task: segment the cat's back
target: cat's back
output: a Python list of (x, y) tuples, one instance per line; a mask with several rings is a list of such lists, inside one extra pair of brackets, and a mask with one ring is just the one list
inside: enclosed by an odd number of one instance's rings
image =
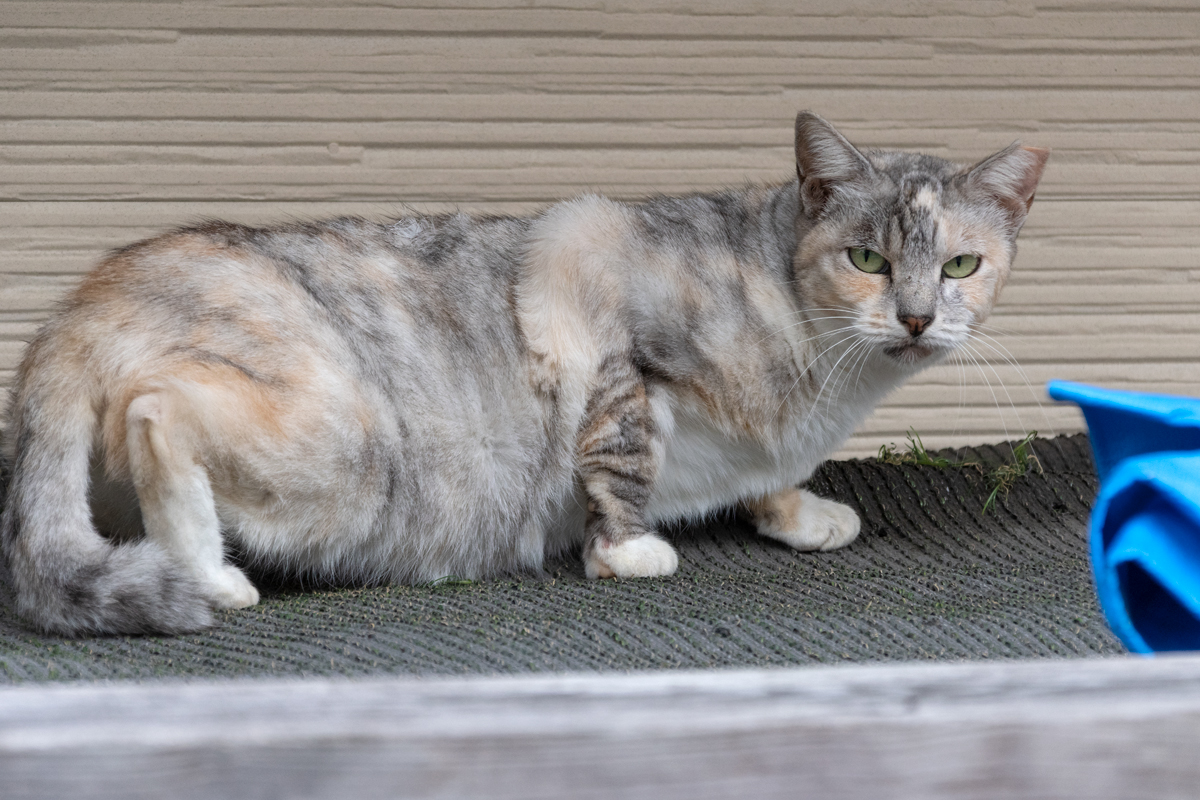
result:
[(487, 324), (508, 296), (527, 221), (513, 218), (473, 218), (462, 214), (433, 217), (410, 217), (383, 223), (351, 217), (258, 228), (215, 220), (177, 230), (118, 249), (103, 259), (66, 301), (66, 317), (117, 314), (134, 309), (156, 324), (170, 323), (175, 331), (238, 322), (238, 312), (274, 311), (281, 328), (291, 321), (311, 330), (324, 325), (350, 336), (375, 330), (389, 314), (406, 313), (421, 321), (437, 320), (454, 327), (457, 318), (470, 316)]
[(50, 343), (94, 352), (106, 344), (121, 347), (120, 362), (197, 357), (233, 362), (253, 370), (282, 370), (307, 356), (336, 363), (354, 379), (387, 391), (396, 390), (397, 371), (450, 366), (499, 366), (519, 360), (520, 343), (510, 306), (514, 270), (527, 222), (519, 219), (446, 215), (377, 222), (352, 217), (258, 228), (214, 220), (179, 229), (111, 252), (81, 283), (39, 337), (43, 346)]
[(470, 406), (526, 404), (522, 341), (512, 310), (513, 280), (527, 222), (516, 218), (481, 218), (458, 214), (376, 222), (354, 217), (260, 227), (213, 221), (179, 229), (114, 251), (89, 273), (41, 337), (50, 350), (80, 350), (100, 384), (150, 381), (184, 363), (234, 369), (250, 382), (280, 394), (304, 390), (328, 393), (331, 403), (348, 394), (389, 406), (372, 412), (398, 417), (469, 416)]

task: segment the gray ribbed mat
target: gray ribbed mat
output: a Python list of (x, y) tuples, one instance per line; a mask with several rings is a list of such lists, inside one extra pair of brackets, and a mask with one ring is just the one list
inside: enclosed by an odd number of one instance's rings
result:
[[(989, 487), (979, 470), (885, 465), (872, 460), (827, 463), (814, 477), (809, 488), (857, 507), (864, 520), (863, 535), (847, 549), (827, 554), (801, 554), (755, 535), (744, 522), (731, 518), (667, 531), (682, 556), (676, 576), (654, 580), (586, 581), (577, 562), (550, 565), (547, 578), (433, 586), (267, 593), (256, 608), (222, 614), (222, 625), (208, 633), (173, 638), (119, 637), (72, 641), (30, 634), (15, 619), (7, 589), (0, 596), (0, 682), (195, 676), (423, 674), (769, 666), (868, 660), (1063, 657), (1122, 653), (1098, 611), (1087, 560), (1085, 521), (1097, 487), (1086, 437), (1079, 435), (1035, 443), (1046, 473), (1022, 478), (998, 508), (984, 517), (980, 512)], [(1002, 445), (955, 453), (956, 458), (996, 464), (1010, 449)]]

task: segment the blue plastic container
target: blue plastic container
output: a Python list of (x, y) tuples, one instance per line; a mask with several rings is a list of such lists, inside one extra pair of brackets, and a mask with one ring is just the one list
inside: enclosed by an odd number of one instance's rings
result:
[(1078, 403), (1086, 416), (1101, 487), (1091, 516), (1090, 551), (1100, 603), (1114, 632), (1132, 652), (1200, 650), (1200, 399), (1119, 391), (1055, 381), (1048, 384), (1051, 398)]

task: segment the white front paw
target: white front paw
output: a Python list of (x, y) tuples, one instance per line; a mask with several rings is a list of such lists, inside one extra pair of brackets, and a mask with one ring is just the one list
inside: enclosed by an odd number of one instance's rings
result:
[(622, 578), (667, 576), (675, 572), (678, 565), (678, 555), (669, 543), (653, 533), (647, 533), (615, 545), (599, 540), (585, 558), (585, 572), (589, 578)]
[(259, 593), (253, 584), (249, 581), (241, 570), (231, 565), (223, 565), (219, 572), (209, 576), (207, 581), (210, 594), (217, 608), (222, 609), (233, 609), (253, 606), (259, 602)]
[(792, 489), (764, 499), (755, 505), (757, 527), (760, 534), (779, 540), (798, 550), (805, 551), (829, 551), (845, 546), (854, 540), (860, 532), (861, 523), (855, 511), (842, 504), (822, 498), (804, 490)]

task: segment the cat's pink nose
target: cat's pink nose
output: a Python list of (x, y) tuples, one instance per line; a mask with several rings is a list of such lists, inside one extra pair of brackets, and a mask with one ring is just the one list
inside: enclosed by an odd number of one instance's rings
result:
[(924, 331), (933, 321), (932, 317), (923, 317), (908, 316), (899, 318), (901, 322), (908, 331), (914, 337), (919, 337)]

